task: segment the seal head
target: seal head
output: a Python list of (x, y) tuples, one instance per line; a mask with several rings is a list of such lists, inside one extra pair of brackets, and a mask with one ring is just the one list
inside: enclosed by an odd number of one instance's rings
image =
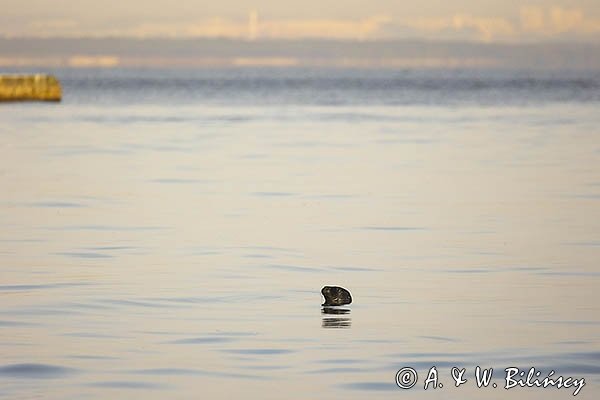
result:
[(342, 287), (332, 286), (326, 286), (322, 288), (321, 292), (326, 301), (321, 306), (339, 306), (349, 304), (352, 302), (352, 298), (350, 292)]

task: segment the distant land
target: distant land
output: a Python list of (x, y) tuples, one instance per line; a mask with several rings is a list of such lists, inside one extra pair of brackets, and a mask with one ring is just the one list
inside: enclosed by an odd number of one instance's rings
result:
[(444, 41), (406, 40), (371, 41), (337, 40), (261, 40), (219, 39), (117, 38), (5, 38), (0, 38), (0, 69), (11, 69), (22, 67), (179, 67), (242, 67), (249, 66), (300, 67), (323, 66), (327, 67), (386, 68), (470, 68), (571, 69), (600, 70), (600, 43), (540, 43), (514, 44)]

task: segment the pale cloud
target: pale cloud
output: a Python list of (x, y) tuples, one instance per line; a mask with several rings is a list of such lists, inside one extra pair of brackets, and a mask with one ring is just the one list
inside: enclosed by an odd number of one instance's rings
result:
[(380, 35), (385, 24), (389, 23), (391, 18), (383, 16), (375, 16), (359, 20), (339, 20), (329, 19), (307, 20), (280, 20), (268, 21), (258, 24), (257, 29), (257, 36), (268, 38), (320, 38), (355, 39), (362, 40), (376, 38)]
[(407, 26), (415, 30), (437, 35), (446, 32), (457, 32), (465, 34), (473, 39), (489, 42), (495, 39), (508, 39), (514, 37), (516, 33), (515, 27), (510, 22), (503, 18), (487, 17), (479, 17), (466, 14), (456, 14), (452, 16), (432, 18), (422, 18), (405, 22)]
[(542, 37), (547, 39), (558, 38), (565, 38), (588, 37), (600, 34), (600, 19), (589, 17), (580, 9), (574, 8), (568, 9), (555, 6), (545, 8), (538, 6), (524, 6), (519, 11), (519, 20), (513, 21), (506, 18), (494, 17), (483, 17), (466, 14), (458, 14), (433, 18), (422, 18), (404, 21), (404, 25), (413, 30), (413, 34), (419, 35), (423, 34), (429, 37), (442, 38), (446, 36), (477, 40), (488, 42), (502, 40), (500, 41), (530, 40), (536, 37)]
[(472, 40), (485, 42), (504, 41), (512, 42), (559, 39), (596, 39), (600, 37), (600, 19), (586, 14), (580, 8), (543, 7), (537, 5), (523, 7), (514, 10), (512, 17), (474, 15), (467, 13), (458, 13), (433, 17), (407, 18), (392, 18), (386, 15), (373, 15), (368, 17), (351, 19), (335, 18), (300, 18), (292, 19), (262, 18), (257, 11), (249, 11), (247, 18), (227, 18), (215, 17), (198, 20), (189, 19), (179, 22), (155, 20), (121, 22), (117, 25), (92, 25), (73, 20), (61, 19), (36, 20), (25, 23), (10, 22), (0, 23), (0, 36), (59, 36), (74, 37), (83, 36), (94, 37), (117, 36), (145, 38), (152, 37), (193, 38), (226, 38), (251, 40), (260, 39), (295, 39), (312, 38), (362, 40), (369, 40), (410, 37), (415, 38)]
[[(383, 30), (384, 25), (390, 21), (389, 17), (375, 16), (357, 20), (331, 19), (296, 19), (278, 20), (260, 19), (256, 12), (251, 12), (247, 21), (218, 18), (211, 18), (192, 23), (177, 24), (146, 23), (128, 29), (114, 30), (107, 33), (113, 36), (156, 37), (184, 37), (225, 38), (246, 39), (250, 40), (259, 39), (291, 39), (314, 38), (345, 39), (356, 39), (361, 40), (378, 38)], [(102, 36), (97, 34), (93, 36)]]
[(218, 18), (211, 18), (213, 19), (206, 20), (199, 23), (187, 25), (184, 29), (184, 35), (194, 37), (217, 37), (240, 38), (246, 37), (250, 34), (249, 27), (247, 23), (240, 22)]
[(538, 6), (526, 6), (521, 8), (520, 13), (521, 29), (525, 32), (548, 37), (558, 36), (566, 34), (583, 35), (592, 35), (600, 33), (600, 19), (587, 17), (581, 9), (567, 9), (555, 6), (545, 9)]
[(214, 37), (241, 38), (247, 36), (248, 32), (247, 25), (237, 22), (216, 17), (193, 23), (174, 24), (154, 23), (147, 23), (139, 25), (129, 29), (116, 30), (110, 33), (114, 36), (132, 36), (141, 38), (150, 37)]
[(520, 16), (521, 26), (525, 32), (530, 32), (539, 33), (544, 31), (546, 22), (546, 16), (544, 11), (542, 8), (533, 6), (523, 6), (520, 11)]
[(556, 33), (573, 32), (581, 30), (586, 31), (586, 22), (582, 11), (578, 9), (563, 9), (559, 7), (552, 7), (549, 12), (550, 16), (551, 25), (555, 30)]
[(81, 33), (82, 31), (81, 27), (77, 21), (65, 19), (49, 19), (45, 20), (35, 20), (20, 24), (16, 23), (8, 24), (4, 24), (5, 27), (0, 28), (0, 36), (10, 37), (29, 36), (41, 37), (54, 36), (74, 36)]
[(38, 31), (42, 30), (71, 30), (79, 27), (79, 23), (73, 20), (62, 19), (58, 19), (54, 20), (50, 19), (51, 20), (39, 20), (33, 21), (29, 23), (28, 28), (34, 30)]

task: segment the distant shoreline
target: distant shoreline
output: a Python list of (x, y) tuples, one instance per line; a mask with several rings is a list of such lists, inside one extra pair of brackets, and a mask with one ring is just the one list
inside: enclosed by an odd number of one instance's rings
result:
[(0, 38), (0, 68), (29, 67), (177, 67), (252, 67), (257, 66), (282, 67), (417, 68), (469, 68), (570, 69), (600, 70), (600, 44), (590, 43), (495, 43), (417, 40), (402, 40), (368, 41), (321, 39), (301, 40), (250, 40), (218, 38), (214, 39), (122, 38), (115, 37), (99, 38), (6, 38)]

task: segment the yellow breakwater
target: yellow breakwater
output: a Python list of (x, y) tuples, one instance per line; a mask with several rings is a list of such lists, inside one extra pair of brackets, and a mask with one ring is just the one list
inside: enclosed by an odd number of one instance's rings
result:
[(59, 82), (53, 75), (47, 75), (37, 74), (35, 75), (0, 75), (0, 101), (60, 101), (62, 96), (62, 90)]

